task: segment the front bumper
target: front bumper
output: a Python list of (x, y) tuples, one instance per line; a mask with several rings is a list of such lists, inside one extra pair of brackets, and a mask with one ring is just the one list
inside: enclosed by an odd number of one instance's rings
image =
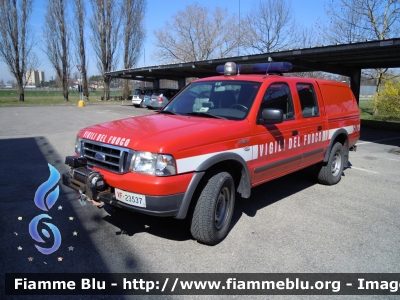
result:
[(151, 215), (160, 216), (177, 216), (179, 211), (185, 194), (184, 193), (161, 196), (144, 195), (146, 198), (146, 208), (130, 205), (116, 199), (114, 192), (114, 187), (110, 186), (106, 183), (104, 187), (99, 191), (92, 183), (89, 175), (87, 180), (82, 176), (75, 178), (73, 176), (72, 168), (70, 172), (62, 174), (62, 183), (67, 186), (77, 191), (82, 195), (84, 195), (83, 199), (88, 198), (100, 204), (105, 203), (130, 211), (138, 212)]
[(174, 217), (178, 215), (179, 210), (184, 196), (184, 194), (171, 195), (165, 196), (146, 196), (146, 208), (138, 207), (127, 204), (116, 199), (113, 193), (107, 193), (99, 196), (99, 200), (102, 202), (121, 208), (129, 211), (138, 212), (150, 215), (159, 216), (170, 216)]

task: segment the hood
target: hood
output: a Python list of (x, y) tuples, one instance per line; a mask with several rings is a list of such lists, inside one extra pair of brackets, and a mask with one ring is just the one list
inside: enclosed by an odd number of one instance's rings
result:
[(240, 128), (239, 123), (248, 121), (237, 121), (187, 116), (156, 114), (143, 116), (128, 118), (100, 124), (82, 129), (78, 134), (79, 137), (107, 144), (129, 148), (135, 150), (159, 153), (172, 153), (186, 148), (195, 147), (211, 143), (222, 138), (225, 140), (235, 136), (241, 135), (240, 130), (233, 130), (232, 125), (236, 128)]

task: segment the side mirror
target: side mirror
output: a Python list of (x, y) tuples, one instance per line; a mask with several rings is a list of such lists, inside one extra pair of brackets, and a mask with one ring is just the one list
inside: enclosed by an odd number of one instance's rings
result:
[(264, 108), (266, 109), (263, 109), (261, 118), (259, 119), (258, 120), (257, 124), (273, 124), (282, 123), (283, 121), (283, 111), (280, 109)]

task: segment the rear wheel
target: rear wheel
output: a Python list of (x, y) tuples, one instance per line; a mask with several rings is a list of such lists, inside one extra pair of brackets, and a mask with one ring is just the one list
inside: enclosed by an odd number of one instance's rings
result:
[(210, 245), (215, 245), (224, 239), (228, 233), (233, 213), (235, 200), (235, 191), (233, 178), (228, 172), (218, 172), (210, 176), (201, 193), (195, 206), (191, 223), (191, 235), (198, 241)]
[(344, 166), (344, 152), (343, 147), (341, 143), (337, 142), (333, 146), (330, 153), (328, 161), (326, 164), (322, 163), (318, 164), (318, 181), (323, 184), (330, 185), (337, 184), (340, 180), (343, 172)]

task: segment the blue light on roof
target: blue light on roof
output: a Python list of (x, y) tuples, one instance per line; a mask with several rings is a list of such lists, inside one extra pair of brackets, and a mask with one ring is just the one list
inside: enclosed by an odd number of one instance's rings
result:
[[(272, 74), (290, 72), (292, 69), (292, 64), (288, 62), (270, 62), (268, 63), (264, 63), (246, 64), (236, 65), (237, 73), (242, 74)], [(225, 65), (219, 65), (221, 66), (217, 66), (216, 71), (219, 73), (224, 74), (225, 70)], [(233, 75), (231, 72), (226, 75)]]

